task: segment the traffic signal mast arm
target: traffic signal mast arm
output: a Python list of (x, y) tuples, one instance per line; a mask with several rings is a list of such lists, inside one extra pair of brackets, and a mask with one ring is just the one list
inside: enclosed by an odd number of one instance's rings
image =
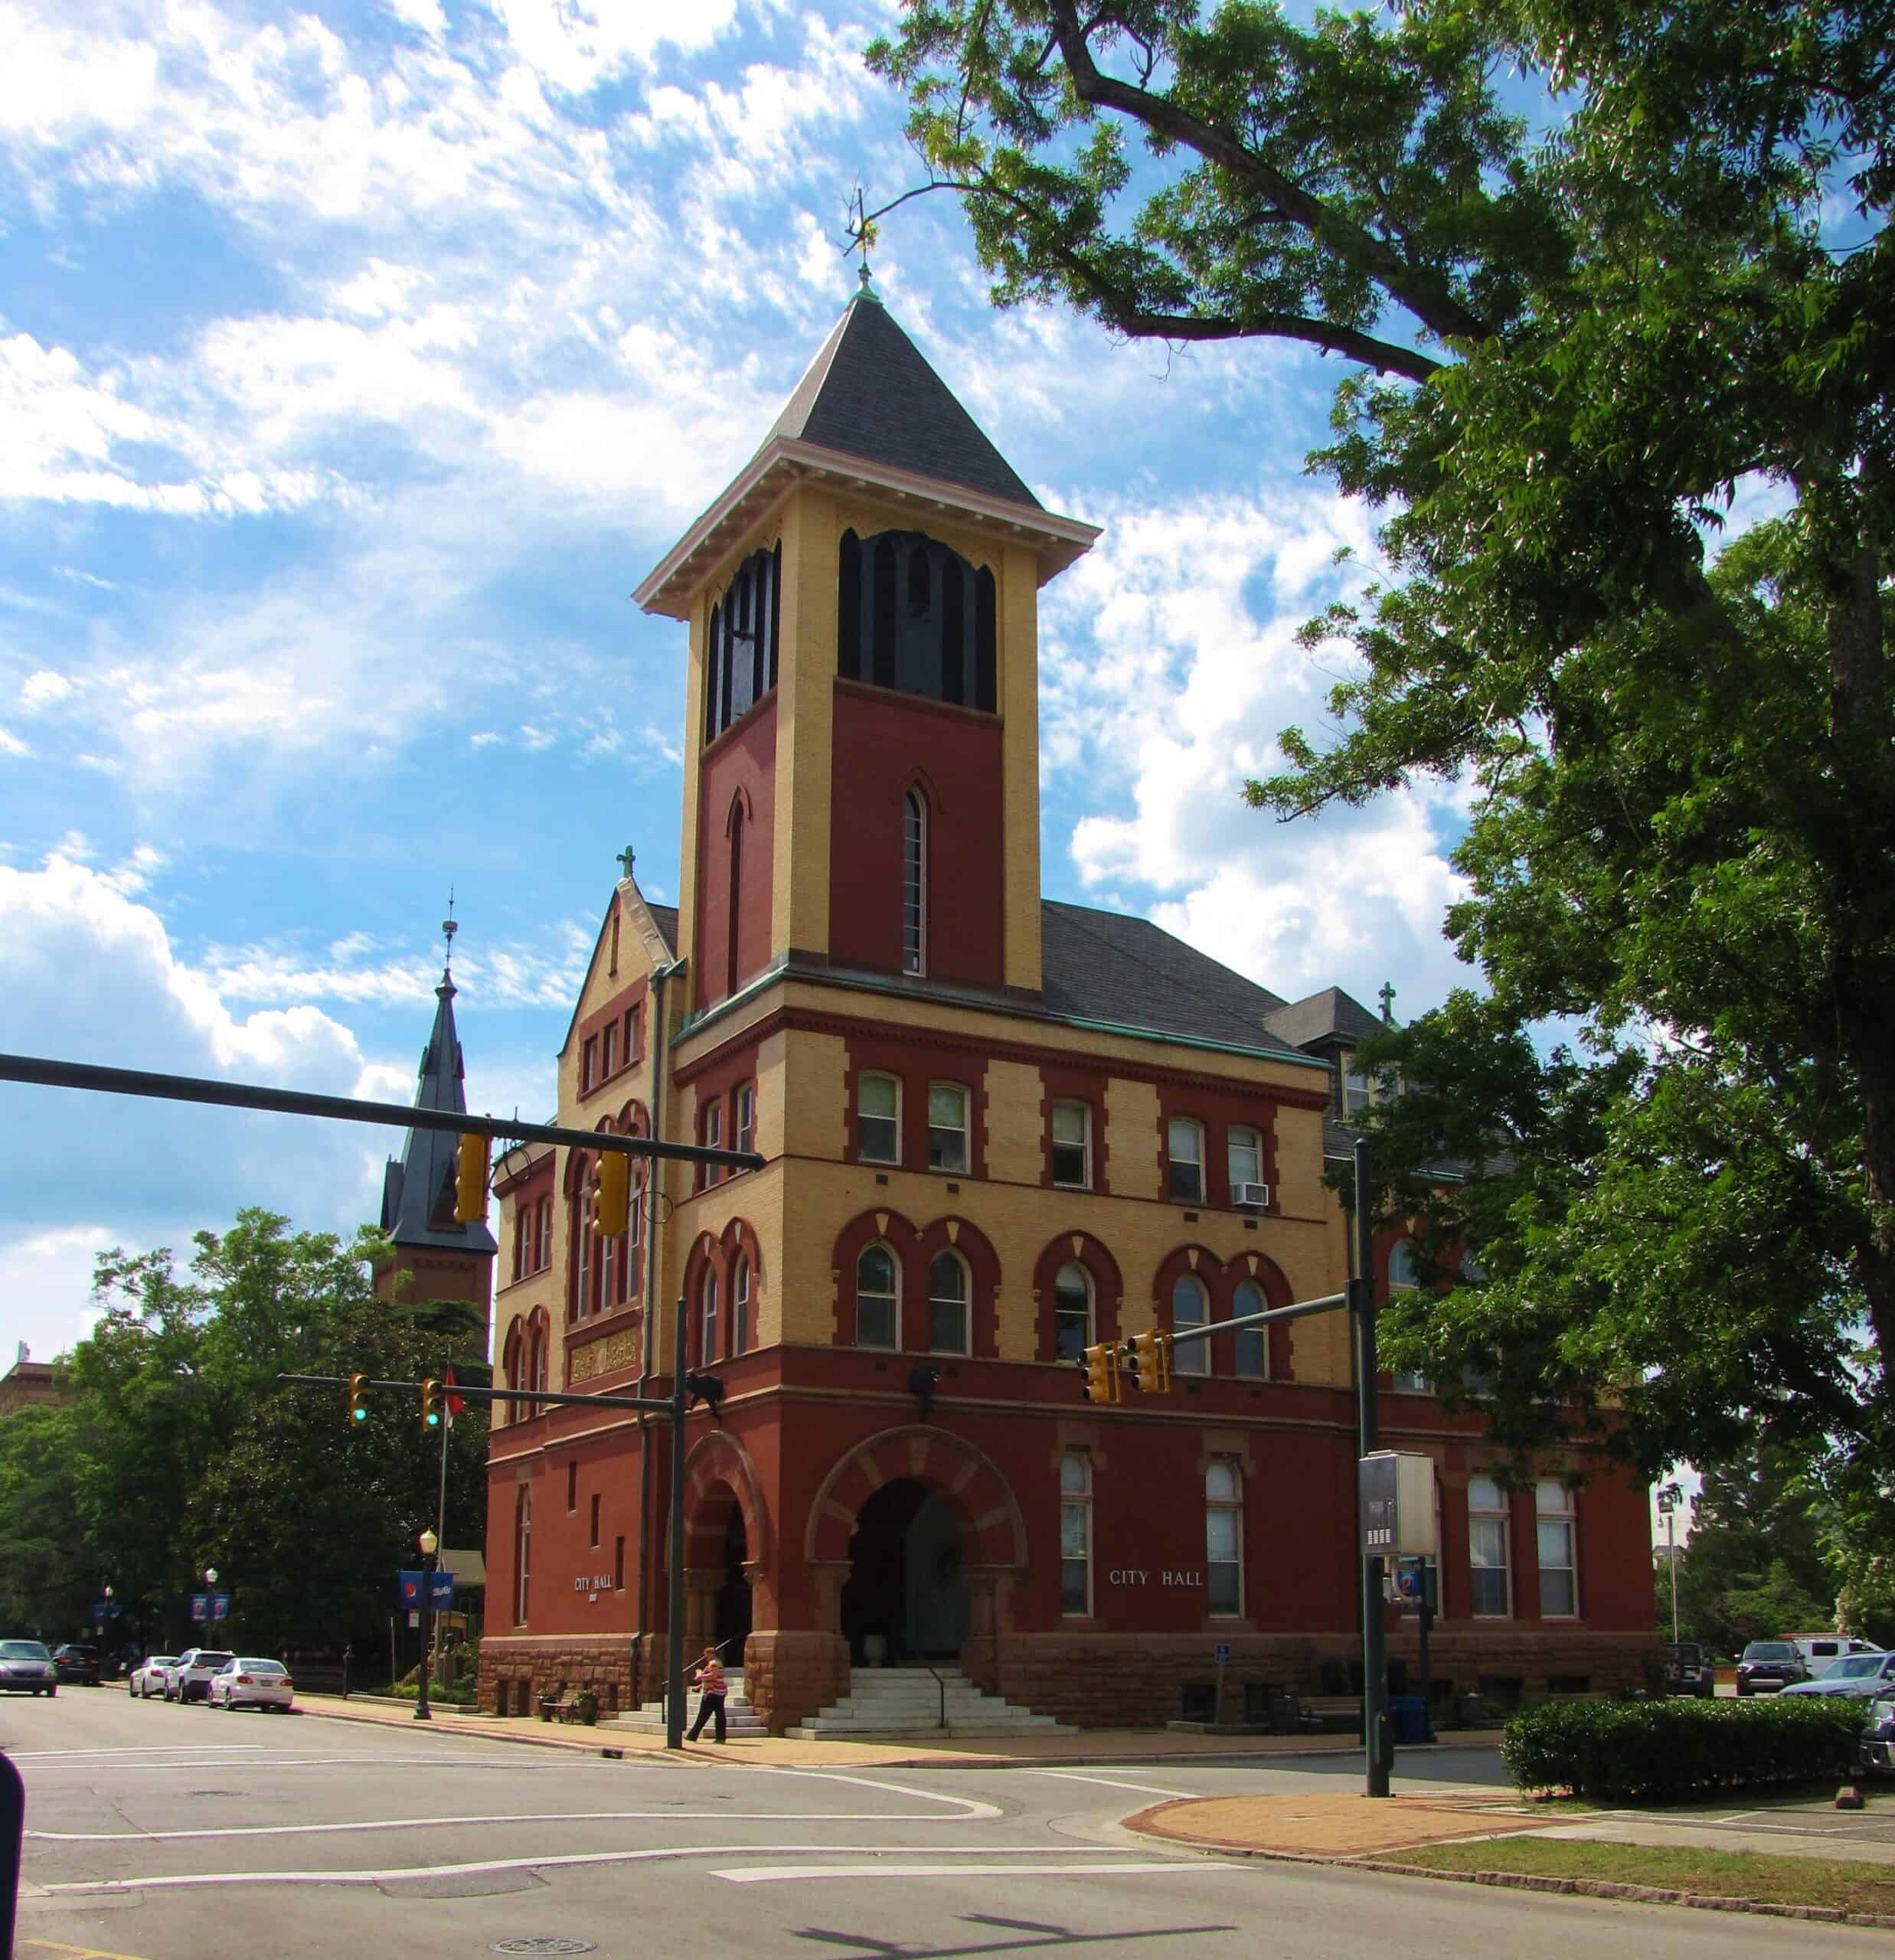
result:
[[(456, 1381), (453, 1392), (456, 1397), (474, 1402), (617, 1407), (669, 1413), (674, 1406), (671, 1398), (573, 1393), (544, 1390), (512, 1390), (476, 1386)], [(417, 1396), (424, 1384), (419, 1380), (400, 1380), (281, 1374), (276, 1379), (284, 1383), (320, 1386), (351, 1385), (359, 1382), (361, 1389), (397, 1391)]]
[(1188, 1342), (1208, 1339), (1230, 1332), (1344, 1308), (1350, 1302), (1348, 1293), (1344, 1292), (1230, 1319), (1206, 1322), (1203, 1325), (1168, 1331), (1165, 1338), (1173, 1348)]
[(612, 1132), (589, 1130), (254, 1086), (0, 1053), (0, 1080), (251, 1109), (410, 1129), (423, 1129), (486, 1137), (504, 1143), (544, 1142), (593, 1152), (743, 1169), (763, 1169), (766, 1159), (754, 1152), (629, 1136)]

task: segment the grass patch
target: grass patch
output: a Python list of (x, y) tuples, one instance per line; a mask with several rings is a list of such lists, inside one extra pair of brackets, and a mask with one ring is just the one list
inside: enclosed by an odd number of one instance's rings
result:
[(1859, 1860), (1714, 1851), (1690, 1847), (1628, 1845), (1529, 1836), (1423, 1847), (1390, 1854), (1393, 1862), (1449, 1872), (1494, 1871), (1556, 1878), (1582, 1878), (1766, 1903), (1895, 1916), (1895, 1868)]

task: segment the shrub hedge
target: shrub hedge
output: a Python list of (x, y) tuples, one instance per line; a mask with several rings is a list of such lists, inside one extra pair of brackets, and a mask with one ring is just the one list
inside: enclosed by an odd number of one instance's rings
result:
[(1521, 1791), (1568, 1792), (1600, 1802), (1663, 1802), (1727, 1791), (1811, 1781), (1851, 1773), (1866, 1711), (1862, 1705), (1823, 1696), (1739, 1700), (1675, 1698), (1619, 1702), (1553, 1702), (1522, 1707), (1508, 1722), (1501, 1746), (1503, 1762)]

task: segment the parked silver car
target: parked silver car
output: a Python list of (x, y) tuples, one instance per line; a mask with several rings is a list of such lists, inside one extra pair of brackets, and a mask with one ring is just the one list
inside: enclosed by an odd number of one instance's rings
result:
[(1895, 1651), (1848, 1655), (1828, 1663), (1817, 1679), (1786, 1685), (1781, 1692), (1785, 1697), (1821, 1697), (1869, 1702), (1895, 1688)]
[(0, 1691), (55, 1696), (57, 1688), (57, 1674), (49, 1650), (43, 1643), (31, 1639), (0, 1640)]
[(193, 1648), (187, 1650), (165, 1674), (165, 1699), (185, 1703), (194, 1700), (207, 1700), (210, 1680), (234, 1657), (231, 1651)]
[(178, 1656), (153, 1655), (142, 1661), (128, 1676), (128, 1693), (136, 1698), (149, 1698), (152, 1694), (164, 1695), (168, 1671), (177, 1664)]

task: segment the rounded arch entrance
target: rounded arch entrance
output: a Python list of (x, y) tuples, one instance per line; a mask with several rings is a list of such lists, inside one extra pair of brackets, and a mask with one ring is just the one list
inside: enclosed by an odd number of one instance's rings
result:
[(1028, 1560), (1024, 1523), (1009, 1485), (992, 1462), (965, 1440), (917, 1425), (884, 1431), (857, 1446), (828, 1474), (810, 1511), (805, 1543), (805, 1563), (815, 1582), (818, 1627), (846, 1641), (851, 1662), (916, 1661), (960, 1654), (968, 1642), (999, 1631), (1013, 1579)]
[(750, 1461), (740, 1442), (720, 1432), (700, 1440), (687, 1460), (685, 1481), (686, 1639), (690, 1646), (722, 1645), (729, 1665), (742, 1666), (745, 1644), (751, 1631), (776, 1625), (776, 1608), (766, 1576), (769, 1567), (769, 1521)]

